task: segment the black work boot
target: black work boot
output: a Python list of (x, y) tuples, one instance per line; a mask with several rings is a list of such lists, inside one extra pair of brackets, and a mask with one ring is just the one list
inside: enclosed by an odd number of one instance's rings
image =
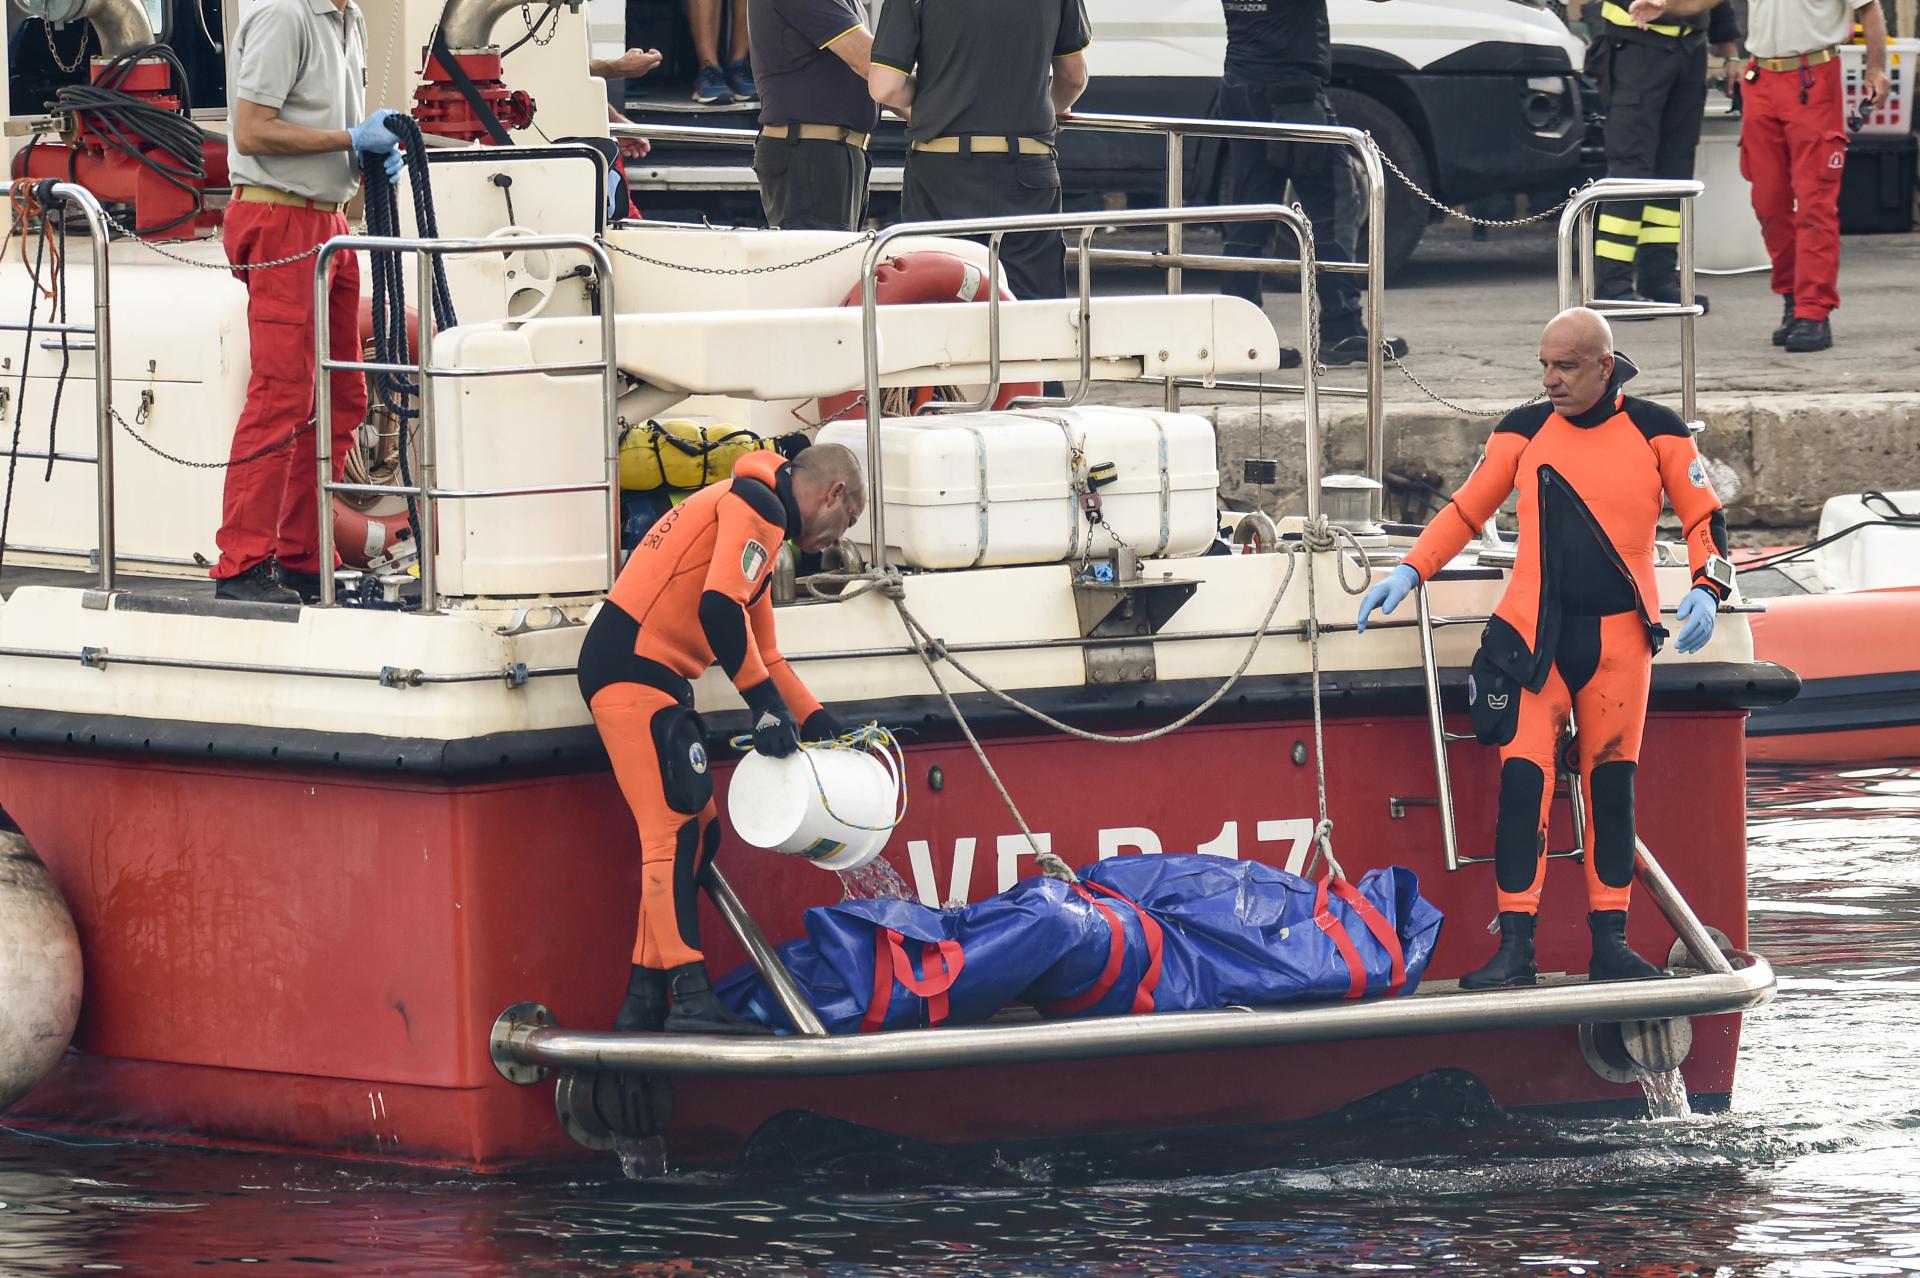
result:
[(1588, 916), (1592, 939), (1592, 951), (1588, 979), (1594, 982), (1656, 978), (1664, 975), (1662, 970), (1638, 955), (1628, 947), (1625, 938), (1627, 915), (1626, 910), (1592, 911)]
[(1809, 353), (1829, 349), (1833, 344), (1830, 323), (1827, 319), (1815, 320), (1797, 317), (1790, 327), (1783, 344), (1787, 351), (1793, 353)]
[(1460, 983), (1461, 989), (1476, 990), (1530, 986), (1536, 984), (1537, 974), (1534, 943), (1536, 919), (1534, 914), (1515, 911), (1504, 911), (1499, 914), (1500, 945), (1493, 959), (1481, 968), (1462, 977)]
[(671, 969), (667, 974), (673, 1003), (664, 1023), (665, 1032), (689, 1034), (766, 1035), (772, 1032), (764, 1026), (738, 1018), (722, 1004), (713, 991), (703, 962), (694, 962)]
[(626, 995), (614, 1023), (614, 1030), (620, 1032), (654, 1032), (662, 1029), (668, 1015), (668, 973), (663, 970), (650, 969), (635, 965), (631, 969), (630, 980)]
[(305, 604), (316, 604), (320, 601), (321, 586), (319, 574), (301, 572), (283, 567), (278, 567), (278, 576), (282, 585), (296, 593)]
[(1777, 346), (1784, 346), (1795, 321), (1795, 302), (1792, 294), (1786, 294), (1781, 296), (1783, 301), (1783, 313), (1781, 323), (1772, 333), (1772, 343)]
[(302, 601), (298, 593), (279, 582), (274, 562), (269, 559), (257, 564), (234, 576), (218, 580), (215, 590), (215, 599), (230, 601), (299, 605)]

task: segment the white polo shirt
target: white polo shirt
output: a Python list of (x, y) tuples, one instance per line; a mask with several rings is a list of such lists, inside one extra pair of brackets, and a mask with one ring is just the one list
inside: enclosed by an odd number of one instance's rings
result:
[[(352, 0), (339, 10), (331, 0), (255, 0), (234, 38), (230, 71), (231, 97), (276, 109), (283, 120), (319, 130), (348, 130), (364, 116), (367, 32), (364, 16)], [(352, 197), (360, 184), (355, 154), (349, 151), (307, 155), (246, 155), (230, 146), (229, 167), (233, 184), (269, 187), (311, 199), (344, 203)]]
[(1854, 12), (1874, 0), (1749, 0), (1747, 46), (1752, 55), (1769, 58), (1790, 57), (1845, 43), (1851, 39)]

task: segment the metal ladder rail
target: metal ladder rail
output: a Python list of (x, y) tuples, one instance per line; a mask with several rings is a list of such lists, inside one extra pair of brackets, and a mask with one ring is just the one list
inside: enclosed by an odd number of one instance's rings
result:
[[(418, 340), (415, 363), (388, 363), (334, 359), (328, 345), (329, 323), (328, 270), (333, 256), (344, 251), (415, 252), (417, 297), (432, 296), (432, 263), (439, 256), (500, 251), (500, 241), (487, 239), (419, 239), (349, 235), (332, 238), (315, 258), (316, 423), (331, 420), (331, 371), (410, 373), (417, 378), (419, 406), (419, 467), (412, 486), (351, 484), (332, 478), (332, 437), (329, 429), (316, 429), (319, 557), (323, 564), (333, 560), (332, 493), (417, 496), (419, 508), (420, 615), (440, 612), (436, 573), (437, 552), (434, 507), (435, 501), (600, 491), (606, 493), (607, 589), (611, 590), (620, 569), (619, 431), (617, 414), (618, 372), (615, 360), (615, 317), (612, 261), (606, 249), (590, 236), (552, 235), (526, 237), (513, 242), (516, 249), (565, 249), (586, 252), (601, 275), (601, 350), (599, 359), (470, 369), (439, 367), (432, 362), (432, 339)], [(437, 379), (541, 374), (550, 375), (596, 373), (601, 375), (605, 474), (599, 482), (453, 490), (435, 486), (435, 383)], [(320, 573), (321, 607), (336, 605), (336, 585), (332, 573)]]
[[(59, 335), (42, 339), (43, 350), (92, 350), (94, 354), (96, 452), (92, 457), (70, 453), (13, 452), (7, 455), (10, 465), (17, 467), (22, 459), (93, 464), (97, 469), (98, 535), (98, 578), (100, 591), (114, 591), (116, 579), (115, 486), (114, 473), (109, 249), (110, 235), (101, 203), (86, 187), (69, 183), (19, 179), (9, 183), (9, 193), (16, 196), (37, 188), (51, 200), (62, 201), (79, 210), (86, 221), (93, 266), (93, 325), (0, 322), (0, 331), (24, 332), (30, 341), (35, 331)], [(74, 337), (92, 337), (91, 347), (74, 342)]]
[[(1680, 320), (1681, 416), (1696, 435), (1704, 428), (1697, 415), (1695, 365), (1695, 321), (1703, 312), (1695, 302), (1694, 231), (1694, 200), (1704, 192), (1704, 183), (1692, 180), (1608, 178), (1595, 181), (1572, 196), (1558, 224), (1558, 296), (1560, 309), (1589, 305), (1606, 316), (1620, 318), (1671, 318)], [(1593, 290), (1595, 219), (1601, 204), (1625, 200), (1676, 200), (1680, 208), (1680, 234), (1678, 252), (1681, 302), (1640, 305), (1595, 305)]]

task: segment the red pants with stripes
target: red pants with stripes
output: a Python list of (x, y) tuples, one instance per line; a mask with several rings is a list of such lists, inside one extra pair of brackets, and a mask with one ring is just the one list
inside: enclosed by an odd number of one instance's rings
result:
[(1796, 317), (1823, 321), (1839, 304), (1837, 281), (1840, 251), (1838, 202), (1847, 149), (1840, 63), (1834, 59), (1813, 67), (1777, 72), (1758, 69), (1756, 78), (1744, 84), (1740, 149), (1742, 174), (1750, 181), (1752, 200), (1772, 262), (1772, 290), (1794, 298)]
[[(248, 327), (252, 367), (245, 404), (234, 432), (231, 457), (237, 460), (261, 453), (311, 421), (315, 407), (314, 261), (310, 258), (280, 266), (235, 272), (248, 289)], [(302, 429), (292, 445), (231, 467), (226, 474), (221, 527), (216, 539), (221, 555), (210, 575), (217, 579), (235, 576), (274, 556), (286, 570), (318, 572), (318, 515), (315, 432)], [(349, 230), (343, 214), (237, 200), (226, 211), (222, 238), (230, 262), (237, 267), (294, 256)], [(329, 269), (329, 350), (334, 359), (359, 360), (360, 271), (355, 254), (344, 252), (332, 257)], [(333, 373), (331, 418), (333, 479), (341, 478), (347, 449), (368, 408), (365, 382), (358, 372)]]

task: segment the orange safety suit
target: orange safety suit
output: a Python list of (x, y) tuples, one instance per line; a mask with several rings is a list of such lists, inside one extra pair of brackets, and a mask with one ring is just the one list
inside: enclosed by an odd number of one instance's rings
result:
[(1485, 525), (1509, 494), (1518, 491), (1519, 550), (1510, 582), (1486, 629), (1481, 658), (1519, 685), (1519, 705), (1511, 739), (1500, 747), (1501, 779), (1495, 842), (1499, 910), (1536, 913), (1545, 867), (1547, 825), (1558, 744), (1573, 714), (1589, 830), (1586, 869), (1590, 910), (1626, 910), (1635, 852), (1634, 783), (1654, 655), (1665, 638), (1654, 577), (1654, 538), (1664, 492), (1683, 525), (1694, 586), (1705, 587), (1723, 602), (1729, 590), (1707, 578), (1708, 560), (1727, 554), (1724, 514), (1690, 433), (1677, 413), (1618, 389), (1637, 369), (1618, 355), (1613, 381), (1594, 407), (1567, 418), (1543, 403), (1515, 409), (1496, 428), (1477, 467), (1403, 560), (1425, 580), (1449, 562)]
[(642, 888), (633, 965), (662, 971), (702, 960), (697, 913), (697, 882), (720, 839), (703, 723), (693, 709), (692, 682), (716, 661), (743, 694), (766, 695), (768, 680), (801, 724), (821, 707), (778, 651), (769, 589), (781, 544), (800, 526), (787, 463), (773, 452), (754, 452), (737, 461), (732, 478), (701, 490), (663, 516), (634, 549), (583, 643), (578, 677), (618, 783), (637, 821), (642, 857)]

